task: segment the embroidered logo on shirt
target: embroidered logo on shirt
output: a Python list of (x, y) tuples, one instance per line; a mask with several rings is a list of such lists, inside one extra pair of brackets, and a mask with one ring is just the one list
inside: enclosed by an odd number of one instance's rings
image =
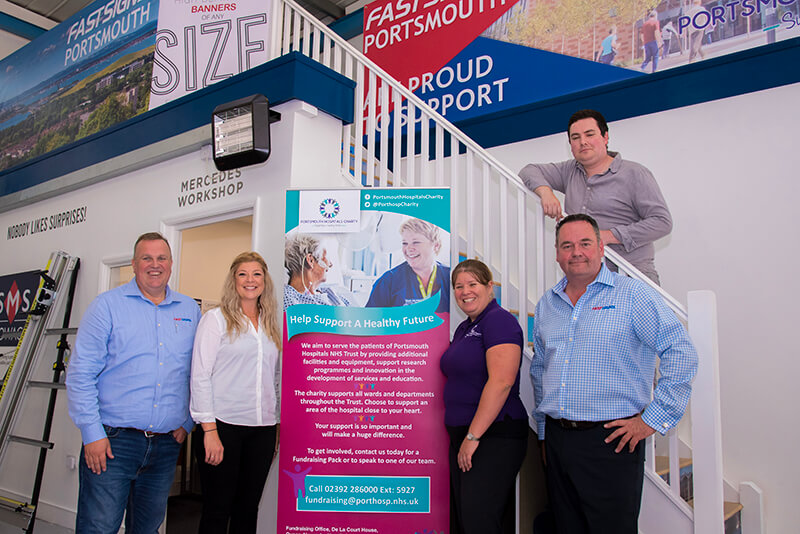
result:
[(188, 322), (192, 322), (192, 319), (190, 318), (183, 318), (175, 317), (174, 320), (177, 321)]
[(477, 325), (476, 325), (472, 327), (472, 329), (467, 333), (466, 333), (464, 337), (482, 337), (482, 333), (477, 331)]
[(601, 306), (593, 307), (590, 309), (595, 310), (600, 310), (615, 309), (615, 305), (607, 305), (605, 306)]

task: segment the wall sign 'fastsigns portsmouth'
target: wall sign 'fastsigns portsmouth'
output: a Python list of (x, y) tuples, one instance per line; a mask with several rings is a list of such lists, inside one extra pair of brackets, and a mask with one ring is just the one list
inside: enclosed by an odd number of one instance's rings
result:
[(487, 0), (377, 0), (364, 7), (364, 53), (451, 121), (460, 121), (671, 68), (800, 35), (800, 0), (702, 0), (678, 2), (661, 0)]
[(243, 0), (228, 2), (191, 0), (97, 0), (57, 26), (0, 61), (0, 171), (9, 168), (105, 129), (181, 96), (242, 72), (267, 61), (270, 26), (271, 1)]

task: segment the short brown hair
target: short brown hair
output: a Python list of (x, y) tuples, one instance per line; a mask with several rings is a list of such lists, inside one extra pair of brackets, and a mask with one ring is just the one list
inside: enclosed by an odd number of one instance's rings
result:
[(587, 214), (581, 213), (577, 213), (566, 216), (557, 223), (555, 232), (556, 242), (556, 246), (558, 246), (558, 238), (561, 228), (566, 224), (574, 222), (585, 222), (591, 225), (591, 226), (599, 244), (602, 241), (598, 224), (594, 218)]
[(158, 232), (148, 232), (139, 236), (135, 242), (133, 252), (134, 259), (136, 253), (136, 249), (139, 243), (143, 241), (152, 241), (161, 240), (166, 243), (171, 255), (171, 248), (168, 241), (163, 235)]
[(454, 288), (457, 277), (460, 273), (465, 272), (472, 274), (481, 285), (488, 285), (492, 280), (492, 275), (491, 271), (486, 264), (479, 260), (475, 259), (466, 259), (458, 264), (453, 270), (451, 276), (451, 282)]

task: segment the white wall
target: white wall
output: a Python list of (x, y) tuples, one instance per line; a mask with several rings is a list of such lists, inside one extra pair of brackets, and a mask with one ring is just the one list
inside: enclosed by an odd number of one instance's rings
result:
[[(798, 316), (800, 250), (793, 241), (797, 226), (798, 174), (792, 158), (800, 153), (794, 126), (800, 123), (800, 83), (774, 89), (622, 121), (610, 124), (610, 149), (620, 151), (624, 157), (644, 164), (655, 174), (674, 217), (674, 231), (657, 244), (656, 263), (664, 288), (685, 304), (687, 290), (712, 289), (718, 297), (724, 462), (725, 478), (736, 486), (743, 481), (754, 481), (764, 492), (767, 533), (776, 534), (798, 531), (797, 497), (800, 493), (800, 464), (797, 453), (800, 431), (793, 394), (796, 379), (800, 374), (800, 353), (793, 335)], [(526, 163), (562, 160), (570, 157), (566, 133), (495, 148), (492, 152), (516, 172)]]
[[(348, 185), (339, 172), (341, 122), (307, 104), (295, 101), (276, 107), (283, 119), (272, 125), (272, 156), (265, 164), (241, 169), (241, 176), (224, 184), (242, 182), (239, 194), (179, 208), (178, 202), (183, 181), (215, 172), (207, 147), (52, 199), (0, 214), (0, 275), (43, 268), (51, 251), (60, 249), (80, 257), (82, 262), (73, 311), (73, 325), (77, 326), (82, 314), (97, 293), (104, 259), (119, 261), (120, 257), (130, 257), (132, 245), (138, 235), (152, 230), (171, 232), (206, 221), (210, 217), (252, 210), (254, 249), (264, 256), (272, 273), (282, 273), (284, 253), (284, 191), (290, 187), (344, 187)], [(66, 468), (67, 456), (78, 456), (80, 449), (80, 434), (68, 417), (63, 393), (57, 408), (52, 438), (57, 446), (49, 453), (41, 500), (39, 518), (68, 526), (73, 525), (78, 491), (78, 472)], [(15, 445), (0, 468), (0, 493), (29, 498), (36, 464), (31, 452)], [(83, 206), (87, 207), (86, 222), (10, 240), (6, 239), (8, 226)], [(41, 422), (32, 421), (16, 433), (34, 436), (41, 433)], [(173, 265), (173, 287), (179, 266)], [(43, 365), (46, 370), (51, 360)]]

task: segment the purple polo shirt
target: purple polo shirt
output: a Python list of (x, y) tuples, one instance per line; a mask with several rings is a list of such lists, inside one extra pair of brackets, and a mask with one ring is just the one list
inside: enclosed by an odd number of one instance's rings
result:
[[(486, 350), (494, 346), (509, 343), (517, 344), (522, 349), (523, 341), (522, 331), (515, 317), (497, 304), (494, 298), (473, 322), (468, 318), (459, 325), (451, 343), (440, 360), (440, 367), (447, 379), (444, 390), (445, 416), (445, 424), (449, 426), (464, 426), (470, 424), (476, 412), (483, 389), (488, 379), (488, 372), (486, 362)], [(507, 415), (512, 419), (525, 419), (527, 415), (519, 396), (520, 377), (518, 373), (515, 382), (505, 403), (495, 421), (502, 421)]]

